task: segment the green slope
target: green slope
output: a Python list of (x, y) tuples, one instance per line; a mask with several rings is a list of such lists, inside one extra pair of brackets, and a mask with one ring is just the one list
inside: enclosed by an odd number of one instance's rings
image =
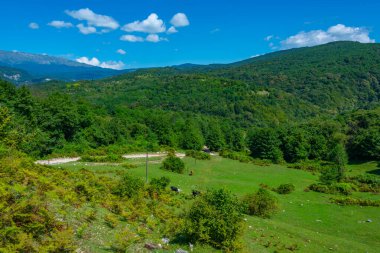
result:
[(93, 82), (81, 82), (70, 85), (45, 85), (34, 87), (36, 94), (44, 94), (49, 91), (62, 91), (79, 97), (85, 96), (96, 103), (134, 107), (160, 108), (166, 110), (193, 112), (231, 118), (238, 121), (258, 124), (262, 122), (277, 123), (289, 120), (298, 120), (313, 117), (317, 115), (330, 115), (359, 108), (373, 107), (379, 104), (380, 92), (380, 46), (376, 44), (363, 44), (351, 42), (337, 42), (315, 47), (296, 49), (278, 52), (236, 63), (227, 65), (198, 66), (165, 68), (142, 70), (116, 77)]

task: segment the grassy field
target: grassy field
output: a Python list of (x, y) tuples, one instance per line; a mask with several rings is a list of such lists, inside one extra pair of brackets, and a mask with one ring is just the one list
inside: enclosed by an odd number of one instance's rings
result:
[[(192, 189), (204, 191), (208, 188), (217, 188), (224, 187), (230, 190), (238, 196), (256, 191), (261, 183), (274, 187), (284, 183), (294, 183), (296, 191), (288, 195), (280, 195), (276, 194), (280, 202), (280, 211), (270, 219), (264, 219), (247, 216), (244, 238), (247, 252), (289, 252), (293, 251), (302, 252), (377, 252), (380, 247), (380, 207), (341, 206), (329, 203), (331, 195), (304, 191), (307, 186), (317, 181), (319, 177), (309, 172), (287, 168), (281, 165), (259, 166), (239, 162), (215, 156), (211, 161), (196, 161), (190, 157), (184, 159), (188, 171), (192, 170), (195, 174), (191, 176), (186, 173), (182, 175), (164, 171), (159, 169), (160, 164), (156, 159), (149, 164), (149, 178), (168, 176), (171, 180), (171, 185), (179, 187), (184, 195), (189, 195)], [(100, 174), (113, 176), (119, 170), (127, 171), (123, 167), (116, 165), (99, 165), (87, 163), (75, 162), (56, 166), (63, 169), (74, 170), (85, 168)], [(348, 165), (348, 174), (359, 174), (378, 170), (376, 163)], [(145, 179), (145, 164), (143, 159), (135, 159), (130, 162), (136, 164), (138, 168), (128, 169), (130, 173)], [(380, 200), (380, 196), (369, 193), (354, 193), (353, 196)], [(194, 252), (210, 252), (210, 249), (196, 247)], [(92, 250), (102, 252), (96, 245), (91, 245)], [(103, 226), (98, 232), (107, 231)], [(369, 218), (373, 222), (366, 222)]]

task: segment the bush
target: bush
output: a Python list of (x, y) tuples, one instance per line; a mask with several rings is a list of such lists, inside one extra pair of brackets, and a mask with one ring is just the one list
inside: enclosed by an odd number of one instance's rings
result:
[(320, 184), (313, 184), (308, 187), (308, 189), (317, 192), (331, 194), (339, 194), (348, 195), (357, 190), (357, 188), (353, 185), (349, 183), (336, 183), (329, 185), (318, 183)]
[(94, 162), (98, 163), (107, 162), (121, 162), (125, 160), (122, 156), (114, 154), (111, 154), (102, 156), (97, 156), (83, 155), (80, 160), (80, 161), (85, 162)]
[(104, 218), (104, 220), (106, 224), (107, 225), (111, 228), (114, 228), (118, 226), (119, 222), (118, 218), (116, 218), (118, 217), (112, 214), (106, 214)]
[(243, 163), (252, 163), (259, 166), (267, 166), (271, 164), (271, 161), (269, 160), (257, 159), (253, 158), (246, 153), (244, 152), (236, 152), (227, 150), (223, 150), (219, 152), (219, 155), (225, 158), (226, 158), (239, 161)]
[(289, 194), (295, 190), (295, 186), (292, 184), (282, 184), (276, 189), (275, 190), (276, 192), (280, 194)]
[(332, 185), (331, 186), (332, 190), (331, 188), (332, 193), (337, 193), (345, 195), (350, 195), (352, 192), (357, 190), (357, 188), (351, 184), (349, 183), (336, 183)]
[(170, 181), (171, 180), (167, 177), (164, 176), (160, 178), (159, 179), (155, 178), (152, 179), (150, 183), (150, 185), (156, 189), (163, 190), (169, 185)]
[(307, 171), (314, 172), (318, 172), (322, 170), (322, 166), (319, 162), (311, 161), (305, 161), (301, 162), (288, 165), (288, 168), (290, 168)]
[(361, 199), (359, 199), (348, 197), (344, 198), (330, 198), (330, 201), (333, 203), (341, 205), (351, 205), (366, 206), (370, 206), (379, 207), (380, 205), (380, 201), (376, 200), (371, 200), (365, 199), (367, 200)]
[(370, 192), (379, 193), (380, 191), (380, 180), (377, 176), (373, 175), (357, 175), (359, 176), (345, 178), (344, 181), (348, 183), (351, 183), (358, 187), (359, 191), (364, 192)]
[(163, 162), (161, 168), (162, 169), (178, 173), (183, 174), (185, 169), (185, 165), (183, 161), (179, 158), (173, 155), (169, 155)]
[(318, 183), (319, 184), (314, 184), (310, 185), (307, 189), (308, 189), (315, 192), (326, 193), (330, 193), (330, 189), (327, 185)]
[(342, 169), (338, 167), (334, 166), (335, 167), (329, 167), (322, 170), (320, 177), (320, 181), (325, 184), (331, 184), (335, 182), (339, 182), (343, 179), (344, 175)]
[(120, 180), (117, 186), (115, 187), (113, 192), (117, 195), (122, 197), (126, 196), (130, 198), (136, 196), (143, 190), (144, 186), (144, 182), (139, 178), (134, 177), (128, 174), (125, 174)]
[(126, 169), (133, 169), (139, 167), (137, 165), (128, 163), (123, 163), (121, 166)]
[(186, 152), (186, 156), (196, 158), (194, 159), (203, 160), (210, 160), (211, 158), (210, 154), (200, 151), (193, 150), (189, 150), (187, 151)]
[(191, 242), (198, 242), (208, 244), (216, 248), (223, 249), (227, 251), (235, 251), (240, 248), (239, 239), (242, 232), (242, 216), (240, 206), (236, 197), (226, 190), (221, 189), (209, 191), (196, 200), (195, 200), (186, 216), (185, 233)]
[(276, 212), (278, 208), (278, 201), (268, 190), (261, 188), (254, 194), (250, 194), (243, 197), (242, 203), (244, 208), (245, 213), (249, 215), (253, 215), (265, 218), (269, 218), (272, 214)]
[(148, 189), (151, 196), (152, 198), (154, 195), (155, 194), (161, 194), (166, 188), (170, 183), (170, 179), (167, 177), (163, 177), (159, 178), (153, 178), (150, 182), (149, 189)]

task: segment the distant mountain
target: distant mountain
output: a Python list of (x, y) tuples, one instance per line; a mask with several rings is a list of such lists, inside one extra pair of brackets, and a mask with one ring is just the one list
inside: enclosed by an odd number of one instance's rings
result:
[(39, 82), (46, 80), (52, 80), (52, 79), (64, 81), (89, 80), (93, 80), (117, 75), (128, 72), (128, 70), (121, 71), (102, 68), (84, 64), (58, 57), (20, 52), (15, 52), (1, 51), (0, 49), (0, 78), (18, 84), (27, 84)]
[(33, 77), (28, 73), (27, 72), (22, 70), (9, 67), (4, 67), (0, 66), (0, 79), (15, 83), (22, 83), (27, 82), (33, 79)]

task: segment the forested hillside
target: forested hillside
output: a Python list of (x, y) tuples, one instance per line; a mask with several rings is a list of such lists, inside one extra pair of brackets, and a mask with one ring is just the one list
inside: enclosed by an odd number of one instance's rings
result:
[[(51, 82), (31, 87), (34, 98), (26, 87), (16, 88), (10, 84), (1, 83), (1, 99), (3, 118), (12, 117), (7, 126), (7, 140), (33, 156), (40, 157), (55, 153), (67, 153), (76, 154), (113, 146), (114, 152), (120, 153), (132, 150), (158, 149), (161, 145), (185, 149), (200, 149), (204, 144), (216, 151), (224, 149), (239, 151), (250, 150), (253, 156), (272, 160), (292, 162), (308, 159), (332, 160), (330, 152), (339, 146), (346, 147), (351, 159), (377, 159), (379, 152), (379, 111), (378, 107), (379, 89), (376, 67), (378, 63), (377, 45), (369, 45), (340, 42), (317, 47), (285, 51), (212, 70), (208, 72), (201, 69), (184, 72), (171, 68), (143, 70), (113, 78), (97, 81), (84, 81), (72, 83)], [(259, 150), (257, 140), (264, 142), (266, 146)], [(330, 74), (339, 75), (339, 78), (329, 79)]]
[(380, 46), (376, 44), (363, 44), (351, 42), (337, 42), (315, 47), (296, 49), (274, 53), (228, 65), (196, 66), (185, 68), (178, 67), (142, 70), (117, 77), (94, 82), (82, 82), (58, 85), (53, 88), (51, 84), (36, 87), (38, 93), (46, 93), (51, 90), (62, 91), (78, 97), (84, 95), (96, 103), (105, 103), (111, 105), (126, 105), (132, 107), (140, 106), (152, 108), (161, 108), (165, 110), (186, 111), (232, 118), (245, 123), (263, 124), (263, 122), (277, 123), (288, 120), (303, 119), (313, 117), (317, 115), (332, 115), (360, 108), (372, 108), (378, 106), (380, 95)]
[(293, 94), (299, 98), (335, 112), (354, 109), (358, 107), (376, 105), (380, 99), (380, 44), (363, 44), (355, 42), (335, 42), (324, 45), (308, 48), (303, 48), (277, 52), (229, 65), (216, 70), (211, 71), (212, 74), (237, 80), (241, 80), (250, 85), (266, 88), (278, 88), (286, 92)]

